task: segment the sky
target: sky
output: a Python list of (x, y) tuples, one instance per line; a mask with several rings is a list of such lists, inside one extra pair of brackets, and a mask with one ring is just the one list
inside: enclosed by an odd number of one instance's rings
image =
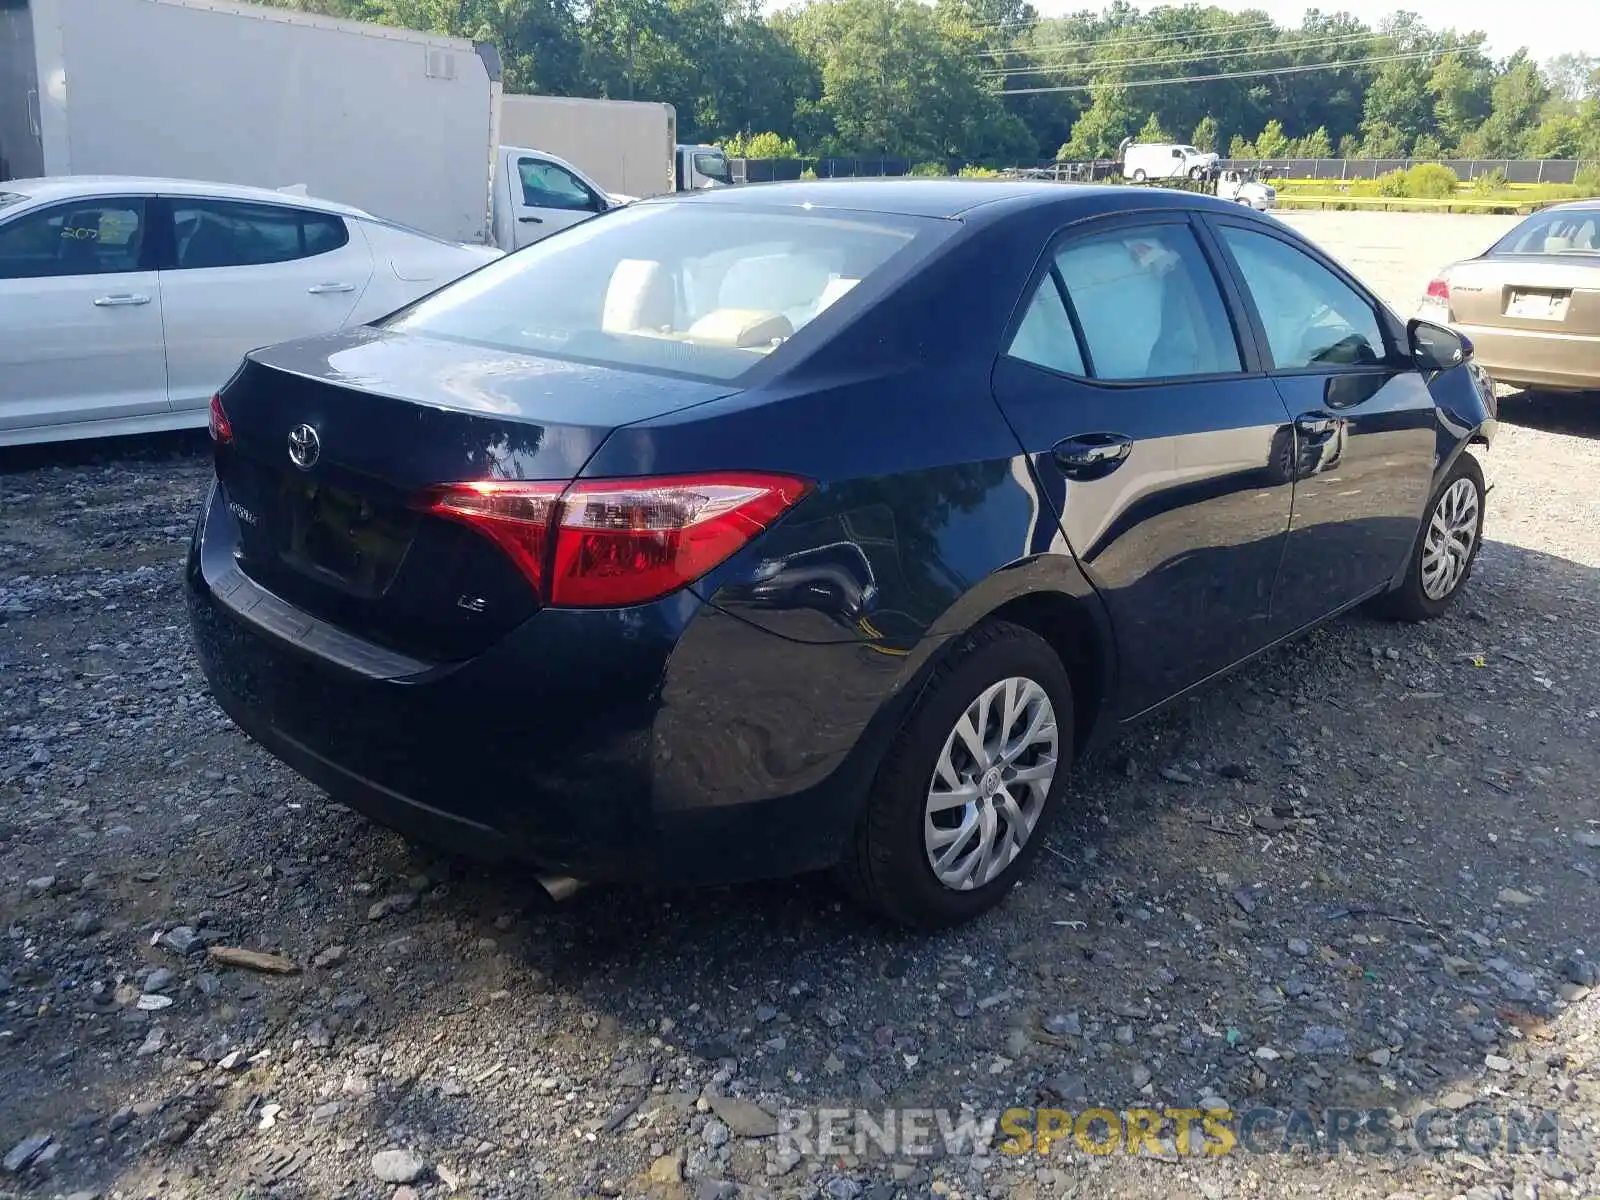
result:
[[(1263, 10), (1280, 24), (1299, 25), (1306, 7), (1316, 7), (1325, 12), (1345, 11), (1375, 26), (1398, 8), (1414, 12), (1431, 28), (1453, 27), (1459, 31), (1483, 30), (1492, 53), (1498, 56), (1508, 55), (1524, 45), (1540, 61), (1565, 52), (1588, 52), (1600, 56), (1600, 0), (1399, 0), (1327, 0), (1313, 5), (1304, 0), (1202, 0), (1230, 10)], [(1099, 5), (1098, 0), (1033, 0), (1041, 16), (1057, 16)], [(1138, 8), (1154, 7), (1150, 0), (1133, 0)]]

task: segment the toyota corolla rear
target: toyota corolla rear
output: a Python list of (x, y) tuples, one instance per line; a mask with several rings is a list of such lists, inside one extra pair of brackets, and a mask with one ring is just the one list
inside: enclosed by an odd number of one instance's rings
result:
[[(695, 752), (663, 735), (663, 694), (684, 692), (669, 670), (733, 681), (777, 639), (712, 609), (691, 585), (801, 506), (818, 481), (751, 465), (756, 449), (730, 462), (725, 448), (596, 478), (585, 467), (616, 429), (708, 405), (771, 377), (785, 343), (885, 265), (919, 253), (932, 223), (709, 210), (693, 203), (639, 207), (569, 231), (482, 270), (376, 327), (256, 351), (212, 403), (216, 480), (197, 525), (186, 572), (195, 642), (214, 695), (242, 730), (336, 797), (402, 830), (477, 854), (513, 854), (582, 878), (733, 878), (820, 866), (839, 830), (796, 838), (768, 818), (782, 788), (754, 787), (737, 799), (702, 781), (728, 849), (706, 840), (699, 802), (661, 784), (668, 760)], [(692, 709), (673, 716), (680, 742), (696, 727)]]

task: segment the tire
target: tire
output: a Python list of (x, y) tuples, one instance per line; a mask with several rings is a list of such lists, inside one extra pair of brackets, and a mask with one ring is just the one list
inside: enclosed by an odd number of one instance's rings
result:
[(1203, 180), (1206, 174), (1206, 169), (1202, 167), (1194, 167), (1189, 170), (1189, 178), (1193, 181), (1197, 182)]
[[(1463, 451), (1431, 498), (1401, 586), (1377, 599), (1377, 614), (1392, 620), (1414, 622), (1435, 618), (1446, 611), (1470, 578), (1482, 542), (1485, 490), (1483, 470), (1474, 456)], [(1429, 573), (1429, 565), (1440, 561), (1438, 550), (1445, 549), (1445, 570), (1451, 574), (1442, 591)], [(1441, 537), (1435, 527), (1441, 522), (1447, 530)], [(1465, 511), (1463, 504), (1476, 511)]]
[[(974, 631), (936, 670), (884, 758), (840, 873), (847, 889), (862, 905), (902, 925), (931, 930), (973, 919), (1003, 899), (1042, 845), (1066, 784), (1073, 753), (1073, 692), (1067, 672), (1048, 643), (1033, 631), (1007, 622), (991, 622)], [(1004, 747), (1009, 732), (1016, 755), (1010, 759), (978, 761), (956, 729), (987, 696), (993, 705), (978, 741)], [(930, 842), (937, 842), (952, 874), (965, 866), (965, 887), (946, 883), (936, 874)], [(1035, 719), (1049, 711), (1054, 721), (1054, 763), (1046, 778), (1023, 778), (1046, 766), (1049, 740)], [(951, 791), (951, 780), (974, 798), (928, 812), (935, 793)], [(1001, 732), (1008, 697), (1030, 700), (1005, 732)], [(1028, 825), (1019, 850), (1010, 838), (1007, 811)], [(1023, 731), (1040, 731), (1018, 747)], [(940, 771), (949, 743), (948, 771)]]
[(1147, 176), (1146, 172), (1142, 169), (1136, 169), (1133, 173), (1132, 178), (1134, 182), (1142, 183), (1146, 180)]

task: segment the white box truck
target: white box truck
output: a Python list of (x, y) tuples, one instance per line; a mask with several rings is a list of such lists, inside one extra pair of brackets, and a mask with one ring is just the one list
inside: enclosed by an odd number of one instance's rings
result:
[(497, 156), (500, 61), (494, 46), (389, 27), (219, 0), (0, 0), (0, 179), (73, 174), (165, 176), (280, 188), (301, 185), (312, 195), (347, 203), (452, 241), (488, 241), (492, 169)]
[(612, 196), (640, 199), (675, 191), (676, 112), (671, 104), (536, 95), (506, 94), (501, 98), (499, 139), (504, 146), (539, 150), (577, 167)]

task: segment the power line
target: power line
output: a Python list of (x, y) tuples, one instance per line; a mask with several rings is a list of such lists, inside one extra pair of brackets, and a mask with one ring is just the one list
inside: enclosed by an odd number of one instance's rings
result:
[(1159, 66), (1204, 61), (1217, 58), (1259, 56), (1307, 49), (1392, 40), (1383, 35), (1364, 33), (1357, 35), (1344, 35), (1249, 48), (1228, 47), (1154, 59), (1131, 59), (1044, 64), (1012, 68), (988, 68), (979, 73), (985, 77), (1048, 73), (1070, 73), (1075, 71), (1107, 69), (1129, 66)]
[[(1150, 36), (1122, 37), (1113, 31), (1093, 38), (1076, 41), (1042, 43), (1026, 48), (1028, 52), (1040, 52), (1099, 47), (1111, 42), (1126, 48), (1184, 40), (1200, 40), (1243, 33), (1250, 33), (1281, 28), (1271, 20), (1252, 24), (1241, 25), (1215, 30), (1199, 30)], [(994, 57), (1022, 52), (1018, 48), (974, 51), (971, 57)], [(997, 26), (993, 31), (1006, 32), (1019, 31), (1027, 26)], [(987, 32), (983, 28), (974, 26), (976, 32)]]
[(1121, 81), (1100, 81), (1096, 83), (1009, 89), (1002, 92), (1003, 96), (1055, 93), (1086, 92), (1107, 84), (1126, 89), (1305, 73), (1327, 69), (1341, 70), (1389, 62), (1414, 60), (1440, 56), (1441, 50), (1430, 50), (1331, 62), (1194, 76), (1181, 76), (1151, 80)]

